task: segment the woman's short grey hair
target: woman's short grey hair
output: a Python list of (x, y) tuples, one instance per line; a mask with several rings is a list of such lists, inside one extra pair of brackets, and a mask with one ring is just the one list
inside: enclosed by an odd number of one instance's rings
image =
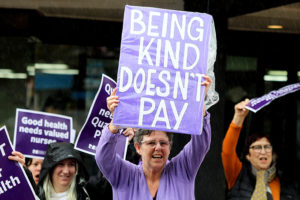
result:
[[(136, 133), (135, 134), (133, 139), (134, 141), (134, 143), (138, 143), (141, 144), (143, 140), (143, 138), (145, 135), (149, 135), (147, 136), (152, 135), (150, 134), (156, 130), (141, 129), (137, 129)], [(167, 136), (169, 140), (170, 144), (172, 144), (173, 140), (173, 133), (171, 132), (166, 132)]]

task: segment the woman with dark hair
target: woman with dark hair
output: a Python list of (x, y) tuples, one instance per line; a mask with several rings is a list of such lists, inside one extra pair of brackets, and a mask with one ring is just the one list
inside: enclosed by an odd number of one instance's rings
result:
[(22, 165), (27, 177), (28, 177), (30, 183), (32, 187), (36, 194), (38, 193), (38, 189), (35, 181), (33, 177), (32, 173), (26, 166), (26, 161), (25, 157), (22, 153), (17, 151), (13, 151), (8, 157), (8, 159), (19, 163)]
[(25, 158), (25, 165), (31, 172), (34, 180), (37, 186), (37, 184), (38, 184), (40, 172), (42, 167), (43, 159), (37, 158)]
[(246, 140), (244, 148), (244, 153), (245, 161), (240, 160), (236, 152), (236, 148), (242, 127), (245, 119), (249, 112), (245, 107), (248, 104), (249, 100), (247, 99), (237, 104), (234, 107), (235, 111), (234, 116), (225, 136), (222, 149), (222, 158), (228, 191), (227, 195), (227, 199), (234, 200), (285, 200), (289, 199), (296, 200), (300, 200), (298, 190), (292, 182), (287, 182), (285, 178), (280, 176), (276, 167), (276, 155), (274, 151), (271, 139), (268, 135), (258, 132), (250, 135)]
[(53, 143), (49, 144), (44, 160), (42, 167), (40, 175), (40, 179), (38, 184), (39, 190), (39, 196), (41, 200), (53, 200), (57, 199), (64, 200), (85, 200), (90, 198), (85, 188), (86, 172), (80, 155), (78, 151), (74, 150), (72, 143), (66, 143), (62, 142), (60, 143)]

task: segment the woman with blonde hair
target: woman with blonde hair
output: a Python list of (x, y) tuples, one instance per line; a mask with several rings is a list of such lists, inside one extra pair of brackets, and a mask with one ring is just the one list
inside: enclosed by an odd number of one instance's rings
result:
[(42, 168), (40, 175), (40, 179), (38, 184), (39, 190), (39, 195), (38, 195), (41, 200), (81, 200), (85, 200), (89, 199), (89, 196), (84, 186), (85, 186), (86, 172), (82, 163), (81, 157), (79, 153), (73, 147), (72, 143), (53, 143), (49, 144), (44, 160)]

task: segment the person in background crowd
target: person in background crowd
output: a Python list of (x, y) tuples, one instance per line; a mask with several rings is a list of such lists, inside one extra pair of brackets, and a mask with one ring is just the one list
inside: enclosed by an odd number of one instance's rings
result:
[(299, 194), (295, 184), (294, 184), (284, 177), (279, 175), (276, 165), (276, 154), (274, 151), (270, 136), (265, 134), (256, 132), (250, 135), (246, 140), (245, 148), (244, 152), (245, 160), (241, 161), (238, 157), (236, 152), (236, 148), (242, 127), (245, 119), (249, 112), (245, 107), (248, 104), (249, 100), (247, 99), (236, 104), (234, 108), (235, 112), (232, 120), (223, 142), (222, 153), (222, 158), (228, 190), (227, 199), (232, 200), (300, 200)]
[(37, 186), (34, 179), (31, 171), (26, 167), (25, 162), (25, 157), (22, 153), (17, 151), (13, 151), (9, 157), (8, 155), (8, 159), (14, 161), (15, 161), (21, 164), (22, 165), (27, 177), (28, 177), (28, 179), (32, 187), (36, 194), (37, 194), (38, 190), (37, 192)]
[(81, 157), (78, 151), (74, 150), (73, 144), (69, 143), (61, 142), (59, 143), (53, 143), (49, 144), (47, 149), (42, 168), (40, 175), (40, 179), (38, 185), (39, 192), (38, 195), (41, 200), (52, 200), (56, 199), (63, 200), (86, 200), (90, 198), (85, 188), (86, 178), (87, 180), (87, 174), (85, 169), (82, 163)]
[(37, 186), (37, 184), (38, 184), (40, 172), (42, 167), (43, 159), (35, 158), (25, 158), (25, 165), (31, 172), (34, 180)]
[(133, 139), (135, 134), (137, 130), (136, 128), (127, 128), (126, 130), (122, 132), (122, 134), (128, 137), (128, 144), (126, 156), (126, 160), (130, 161), (130, 162), (135, 164), (139, 164), (141, 160), (141, 156), (137, 153), (135, 148), (134, 145), (134, 139)]
[[(147, 200), (151, 200), (155, 199), (160, 200), (181, 200), (186, 199), (191, 200), (195, 199), (194, 188), (195, 178), (199, 168), (210, 146), (211, 136), (209, 115), (203, 108), (203, 129), (201, 135), (192, 135), (191, 140), (177, 156), (168, 161), (172, 143), (172, 133), (167, 133), (163, 131), (138, 129), (134, 137), (134, 145), (137, 151), (141, 156), (142, 160), (142, 164), (138, 165), (125, 161), (115, 154), (116, 142), (119, 134), (119, 128), (111, 123), (103, 129), (96, 151), (96, 161), (101, 171), (111, 184), (113, 189), (113, 200), (135, 200), (140, 199)], [(110, 111), (113, 112), (119, 101), (116, 95), (116, 88), (111, 96), (107, 98), (107, 104)], [(208, 76), (205, 76), (205, 81), (201, 84), (206, 86), (205, 95), (212, 81)]]
[(62, 91), (59, 91), (52, 95), (49, 95), (46, 99), (41, 110), (41, 111), (46, 112), (60, 114), (64, 114), (65, 111), (70, 100)]
[(25, 164), (25, 159), (24, 155), (20, 152), (16, 151), (13, 151), (9, 157), (8, 155), (8, 159), (14, 161), (18, 162), (19, 163), (24, 166)]

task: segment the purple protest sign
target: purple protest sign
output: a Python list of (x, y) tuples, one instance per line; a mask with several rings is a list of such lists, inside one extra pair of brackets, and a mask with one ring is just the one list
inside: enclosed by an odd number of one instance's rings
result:
[(9, 160), (8, 157), (11, 153), (13, 151), (11, 142), (10, 142), (6, 128), (5, 126), (0, 129), (0, 199), (24, 199), (25, 196), (29, 200), (34, 200), (35, 198), (34, 191), (26, 175), (22, 166), (18, 163), (14, 161)]
[(70, 142), (71, 135), (72, 129), (72, 118), (67, 116), (56, 114), (35, 111), (23, 109), (17, 109), (16, 114), (15, 128), (14, 135), (14, 141), (15, 149), (23, 153), (27, 157), (33, 157), (44, 158), (48, 144), (55, 142)]
[(202, 113), (204, 94), (204, 86), (201, 86), (202, 78), (207, 72), (208, 51), (212, 20), (211, 15), (200, 13), (179, 11), (146, 7), (126, 6), (125, 8), (117, 84), (118, 91), (117, 92), (120, 102), (114, 113), (114, 124), (124, 127), (133, 127), (159, 130), (191, 134), (200, 134), (202, 126)]
[[(115, 81), (106, 75), (102, 74), (102, 80), (96, 95), (90, 109), (87, 119), (80, 132), (75, 143), (75, 147), (74, 148), (80, 151), (93, 155), (95, 155), (97, 145), (101, 136), (102, 129), (105, 125), (109, 124), (112, 119), (112, 115), (108, 109), (106, 99), (110, 95), (112, 91), (116, 86)], [(118, 143), (117, 147), (120, 148), (118, 151), (122, 157), (123, 155), (126, 142), (126, 138), (120, 136), (120, 142), (118, 139)]]
[(288, 85), (277, 90), (269, 92), (269, 93), (257, 98), (251, 99), (249, 103), (246, 106), (246, 108), (255, 113), (272, 102), (274, 100), (285, 95), (295, 92), (300, 89), (300, 83), (296, 83), (294, 84)]

